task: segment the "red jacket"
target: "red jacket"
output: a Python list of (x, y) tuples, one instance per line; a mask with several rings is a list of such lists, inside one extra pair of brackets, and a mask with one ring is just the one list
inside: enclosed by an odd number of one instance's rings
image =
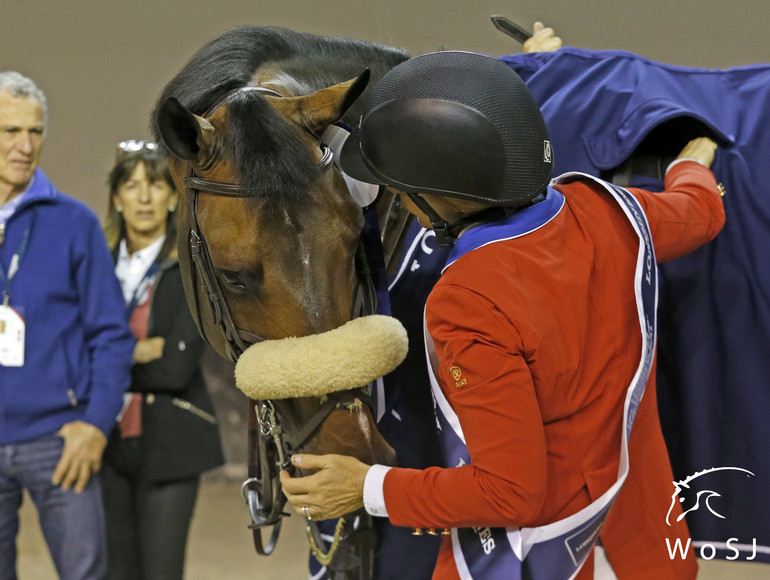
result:
[[(577, 512), (606, 491), (617, 479), (624, 395), (639, 362), (641, 340), (633, 283), (639, 242), (622, 210), (598, 185), (580, 182), (556, 186), (567, 202), (547, 225), (522, 237), (490, 244), (465, 254), (447, 268), (427, 299), (426, 318), (439, 361), (438, 376), (443, 391), (460, 420), (473, 463), (458, 468), (391, 469), (384, 480), (384, 495), (389, 517), (395, 525), (415, 527), (519, 526), (530, 527), (548, 524)], [(618, 578), (693, 579), (697, 568), (692, 552), (687, 560), (671, 560), (664, 538), (687, 540), (686, 526), (668, 527), (665, 521), (671, 498), (673, 477), (658, 420), (653, 369), (630, 439), (630, 472), (600, 536)], [(663, 194), (631, 190), (646, 212), (658, 261), (674, 259), (713, 239), (724, 223), (724, 211), (713, 174), (695, 162), (681, 162), (670, 169)], [(458, 578), (449, 543), (445, 540), (433, 578)], [(577, 578), (593, 578), (593, 561), (589, 560)], [(458, 368), (464, 381), (456, 388)]]

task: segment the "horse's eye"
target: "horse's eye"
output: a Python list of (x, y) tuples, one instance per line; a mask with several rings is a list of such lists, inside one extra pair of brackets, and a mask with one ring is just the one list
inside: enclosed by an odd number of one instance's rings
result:
[(220, 270), (220, 274), (225, 283), (229, 286), (236, 289), (245, 289), (245, 285), (239, 274), (237, 272), (222, 270)]

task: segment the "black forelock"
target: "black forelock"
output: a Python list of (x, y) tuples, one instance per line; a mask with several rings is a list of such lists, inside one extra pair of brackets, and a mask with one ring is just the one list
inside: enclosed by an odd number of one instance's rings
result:
[[(310, 92), (356, 77), (366, 68), (372, 69), (371, 88), (386, 71), (409, 57), (405, 51), (352, 39), (314, 35), (273, 26), (243, 26), (226, 32), (200, 48), (162, 91), (154, 107), (151, 124), (157, 143), (162, 144), (156, 121), (159, 109), (169, 97), (174, 97), (194, 114), (203, 115), (223, 96), (234, 89), (248, 85), (260, 67), (269, 63), (295, 78)], [(359, 113), (355, 109), (349, 113), (353, 121), (357, 120)]]
[[(162, 91), (153, 110), (151, 125), (162, 154), (168, 155), (157, 124), (158, 112), (168, 98), (174, 97), (193, 114), (203, 116), (228, 93), (250, 84), (260, 67), (269, 65), (296, 80), (296, 97), (357, 77), (368, 67), (372, 76), (367, 93), (379, 78), (394, 66), (409, 57), (405, 51), (352, 39), (314, 35), (273, 26), (243, 26), (224, 33), (199, 49)], [(255, 93), (245, 92), (228, 99), (228, 125), (226, 147), (232, 157), (236, 178), (252, 192), (256, 200), (266, 197), (295, 204), (319, 176), (311, 152), (301, 143), (297, 131), (272, 108), (263, 97)], [(356, 124), (366, 97), (366, 92), (342, 118), (352, 124)]]
[(248, 189), (251, 196), (263, 199), (268, 196), (272, 201), (294, 204), (299, 203), (311, 185), (320, 175), (312, 154), (300, 140), (299, 129), (292, 126), (260, 95), (253, 92), (244, 92), (235, 95), (228, 103), (228, 128), (225, 145), (233, 160), (237, 180)]

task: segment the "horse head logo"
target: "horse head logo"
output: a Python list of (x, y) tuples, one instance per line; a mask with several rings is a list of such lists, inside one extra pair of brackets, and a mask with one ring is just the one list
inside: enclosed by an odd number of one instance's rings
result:
[[(671, 504), (666, 517), (666, 523), (671, 526), (669, 519), (672, 511), (677, 501), (677, 497), (680, 503), (684, 504), (688, 498), (686, 497), (685, 492), (690, 489), (690, 482), (702, 476), (718, 471), (731, 470), (745, 472), (749, 477), (755, 474), (743, 468), (733, 467), (720, 467), (718, 468), (712, 468), (697, 472), (678, 482), (673, 482), (675, 490), (672, 496)], [(687, 514), (700, 508), (702, 502), (711, 513), (720, 518), (725, 519), (725, 517), (714, 510), (709, 502), (712, 497), (721, 497), (720, 493), (706, 489), (697, 492), (691, 507), (682, 510), (684, 512), (677, 517), (676, 522), (681, 521)]]

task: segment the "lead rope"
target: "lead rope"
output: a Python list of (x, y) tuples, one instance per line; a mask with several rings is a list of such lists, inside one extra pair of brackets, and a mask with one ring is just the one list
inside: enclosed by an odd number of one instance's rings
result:
[(343, 528), (346, 522), (344, 518), (340, 517), (336, 526), (332, 543), (328, 551), (325, 553), (319, 548), (316, 542), (314, 533), (310, 525), (306, 525), (306, 533), (310, 546), (311, 553), (318, 562), (323, 566), (328, 566), (331, 562), (341, 542), (341, 537)]

